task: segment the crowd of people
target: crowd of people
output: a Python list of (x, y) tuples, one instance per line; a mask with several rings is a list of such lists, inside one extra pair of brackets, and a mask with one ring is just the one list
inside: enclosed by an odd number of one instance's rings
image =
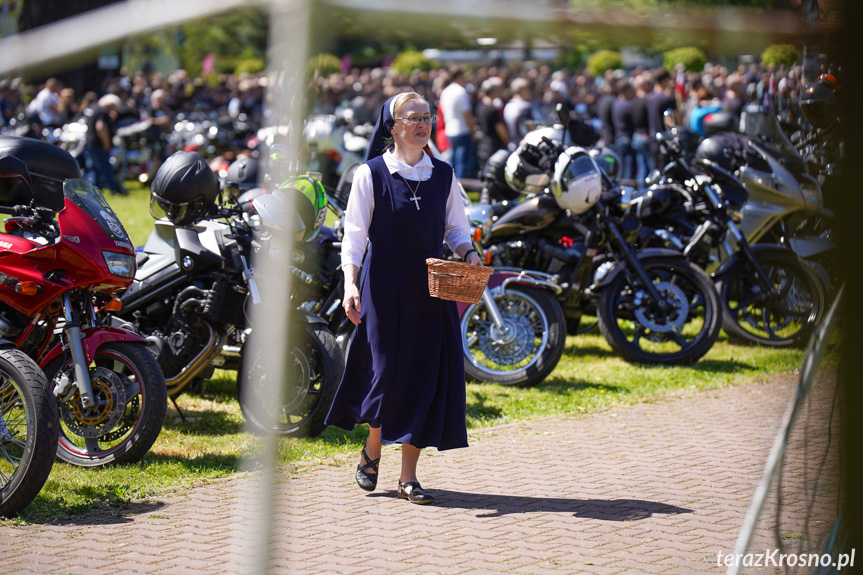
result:
[[(791, 109), (800, 87), (807, 81), (800, 66), (774, 68), (756, 64), (733, 67), (710, 63), (700, 73), (639, 67), (631, 70), (608, 70), (598, 78), (583, 70), (553, 69), (549, 64), (482, 65), (461, 68), (447, 67), (404, 75), (391, 68), (354, 68), (327, 75), (316, 74), (310, 80), (308, 113), (334, 113), (340, 108), (351, 107), (355, 121), (374, 123), (382, 103), (396, 93), (412, 90), (425, 96), (437, 118), (434, 141), (460, 177), (477, 177), (486, 159), (498, 149), (513, 148), (533, 124), (554, 122), (556, 105), (562, 101), (597, 129), (602, 144), (612, 147), (622, 158), (622, 178), (635, 180), (653, 165), (651, 146), (654, 134), (661, 129), (661, 113), (668, 108), (675, 110), (678, 121), (698, 132), (700, 119), (709, 111), (726, 110), (737, 115), (748, 103), (769, 104), (779, 111)], [(111, 131), (122, 117), (151, 121), (154, 131), (169, 132), (178, 113), (204, 112), (235, 116), (243, 112), (254, 125), (263, 125), (268, 76), (223, 76), (210, 83), (179, 70), (169, 74), (122, 71), (91, 91), (79, 95), (52, 77), (39, 86), (17, 80), (0, 82), (0, 130), (24, 116), (38, 119), (44, 127), (59, 126), (82, 117), (100, 117)], [(121, 187), (109, 182), (109, 189), (121, 193)], [(89, 145), (96, 149), (100, 142), (92, 141)]]
[(315, 78), (316, 112), (331, 113), (348, 102), (360, 118), (371, 121), (381, 102), (395, 93), (410, 90), (424, 94), (438, 117), (436, 143), (462, 177), (475, 177), (486, 159), (497, 149), (514, 147), (534, 123), (554, 123), (557, 103), (565, 103), (597, 129), (601, 144), (613, 147), (621, 157), (624, 178), (634, 179), (652, 166), (655, 150), (651, 151), (653, 137), (662, 127), (662, 113), (669, 108), (675, 111), (676, 121), (702, 135), (701, 121), (706, 113), (722, 110), (738, 115), (750, 103), (772, 106), (776, 112), (791, 110), (801, 87), (806, 83), (801, 66), (775, 68), (757, 64), (741, 64), (735, 67), (709, 63), (701, 73), (640, 67), (630, 70), (608, 70), (598, 78), (583, 70), (574, 72), (564, 69), (555, 70), (546, 64), (522, 66), (479, 66), (471, 70), (451, 68), (415, 72), (407, 76), (383, 68), (357, 69)]

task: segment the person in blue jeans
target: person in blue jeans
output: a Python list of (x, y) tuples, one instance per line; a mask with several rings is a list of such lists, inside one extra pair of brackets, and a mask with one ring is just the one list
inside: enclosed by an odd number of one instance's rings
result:
[(465, 87), (466, 77), (462, 69), (454, 69), (450, 78), (450, 82), (443, 90), (440, 95), (440, 105), (444, 118), (444, 129), (452, 150), (451, 163), (457, 178), (471, 178), (477, 176), (474, 139), (475, 123), (471, 99)]
[(110, 162), (110, 152), (115, 131), (115, 124), (121, 102), (120, 98), (113, 94), (108, 94), (99, 99), (93, 114), (89, 119), (85, 147), (85, 151), (90, 159), (96, 180), (94, 184), (117, 195), (124, 195), (128, 192), (115, 177), (113, 168)]

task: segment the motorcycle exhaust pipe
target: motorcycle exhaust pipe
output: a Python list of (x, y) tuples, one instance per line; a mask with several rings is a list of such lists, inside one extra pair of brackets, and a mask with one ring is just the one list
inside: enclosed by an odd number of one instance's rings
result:
[(169, 396), (173, 397), (177, 395), (198, 375), (205, 369), (220, 352), (227, 339), (227, 334), (217, 334), (209, 324), (207, 324), (210, 336), (207, 343), (203, 348), (200, 353), (175, 376), (170, 378), (166, 378), (166, 384)]

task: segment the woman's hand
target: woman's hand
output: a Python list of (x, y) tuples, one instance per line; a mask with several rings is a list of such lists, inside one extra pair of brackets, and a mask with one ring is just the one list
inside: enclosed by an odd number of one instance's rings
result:
[(482, 260), (479, 255), (475, 252), (471, 252), (468, 256), (466, 262), (471, 265), (478, 266), (482, 266), (483, 264)]
[(345, 290), (343, 306), (349, 320), (355, 325), (359, 325), (361, 322), (361, 311), (360, 296), (357, 284), (349, 283), (345, 285)]

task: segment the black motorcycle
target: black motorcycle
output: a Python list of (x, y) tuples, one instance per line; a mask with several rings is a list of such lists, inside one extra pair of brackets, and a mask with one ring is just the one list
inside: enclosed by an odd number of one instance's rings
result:
[(190, 386), (199, 385), (212, 374), (215, 366), (237, 370), (240, 405), (248, 424), (255, 430), (295, 436), (315, 436), (325, 429), (323, 421), (343, 371), (343, 357), (324, 319), (303, 309), (291, 310), (286, 352), (288, 379), (284, 384), (282, 405), (267, 396), (266, 374), (259, 371), (262, 350), (245, 345), (252, 331), (256, 308), (285, 309), (291, 286), (258, 286), (252, 264), (253, 258), (273, 258), (282, 266), (291, 253), (278, 243), (284, 234), (277, 230), (292, 229), (296, 203), (287, 189), (257, 197), (253, 192), (232, 201), (216, 202), (218, 183), (215, 190), (192, 222), (178, 222), (169, 217), (156, 220), (155, 227), (138, 258), (138, 270), (134, 282), (121, 298), (123, 309), (115, 314), (112, 322), (142, 334), (153, 344), (166, 378), (169, 397), (175, 397)]
[(723, 304), (723, 327), (731, 341), (777, 347), (804, 345), (825, 310), (825, 296), (820, 280), (788, 245), (765, 243), (750, 244), (738, 224), (746, 213), (744, 207), (750, 193), (737, 177), (716, 163), (705, 158), (696, 159), (692, 167), (686, 160), (681, 145), (671, 131), (660, 135), (660, 143), (669, 161), (653, 186), (635, 196), (628, 208), (628, 213), (637, 217), (642, 225), (637, 243), (641, 247), (658, 245), (679, 250), (698, 266), (713, 273)]
[(663, 247), (636, 251), (632, 244), (638, 229), (638, 219), (622, 214), (618, 201), (621, 191), (592, 158), (593, 169), (602, 179), (602, 193), (597, 193), (578, 206), (560, 206), (570, 182), (565, 181), (570, 158), (590, 157), (584, 150), (575, 147), (563, 150), (563, 145), (540, 134), (535, 140), (527, 136), (519, 148), (529, 153), (512, 162), (511, 179), (526, 180), (531, 187), (544, 188), (496, 217), (494, 207), (478, 206), (472, 209), (472, 220), (486, 230), (482, 241), (491, 265), (536, 270), (549, 274), (562, 289), (558, 297), (572, 331), (586, 312), (596, 310), (600, 329), (612, 348), (626, 360), (641, 363), (686, 364), (695, 362), (709, 350), (718, 335), (721, 313), (717, 294), (708, 276), (679, 253)]

